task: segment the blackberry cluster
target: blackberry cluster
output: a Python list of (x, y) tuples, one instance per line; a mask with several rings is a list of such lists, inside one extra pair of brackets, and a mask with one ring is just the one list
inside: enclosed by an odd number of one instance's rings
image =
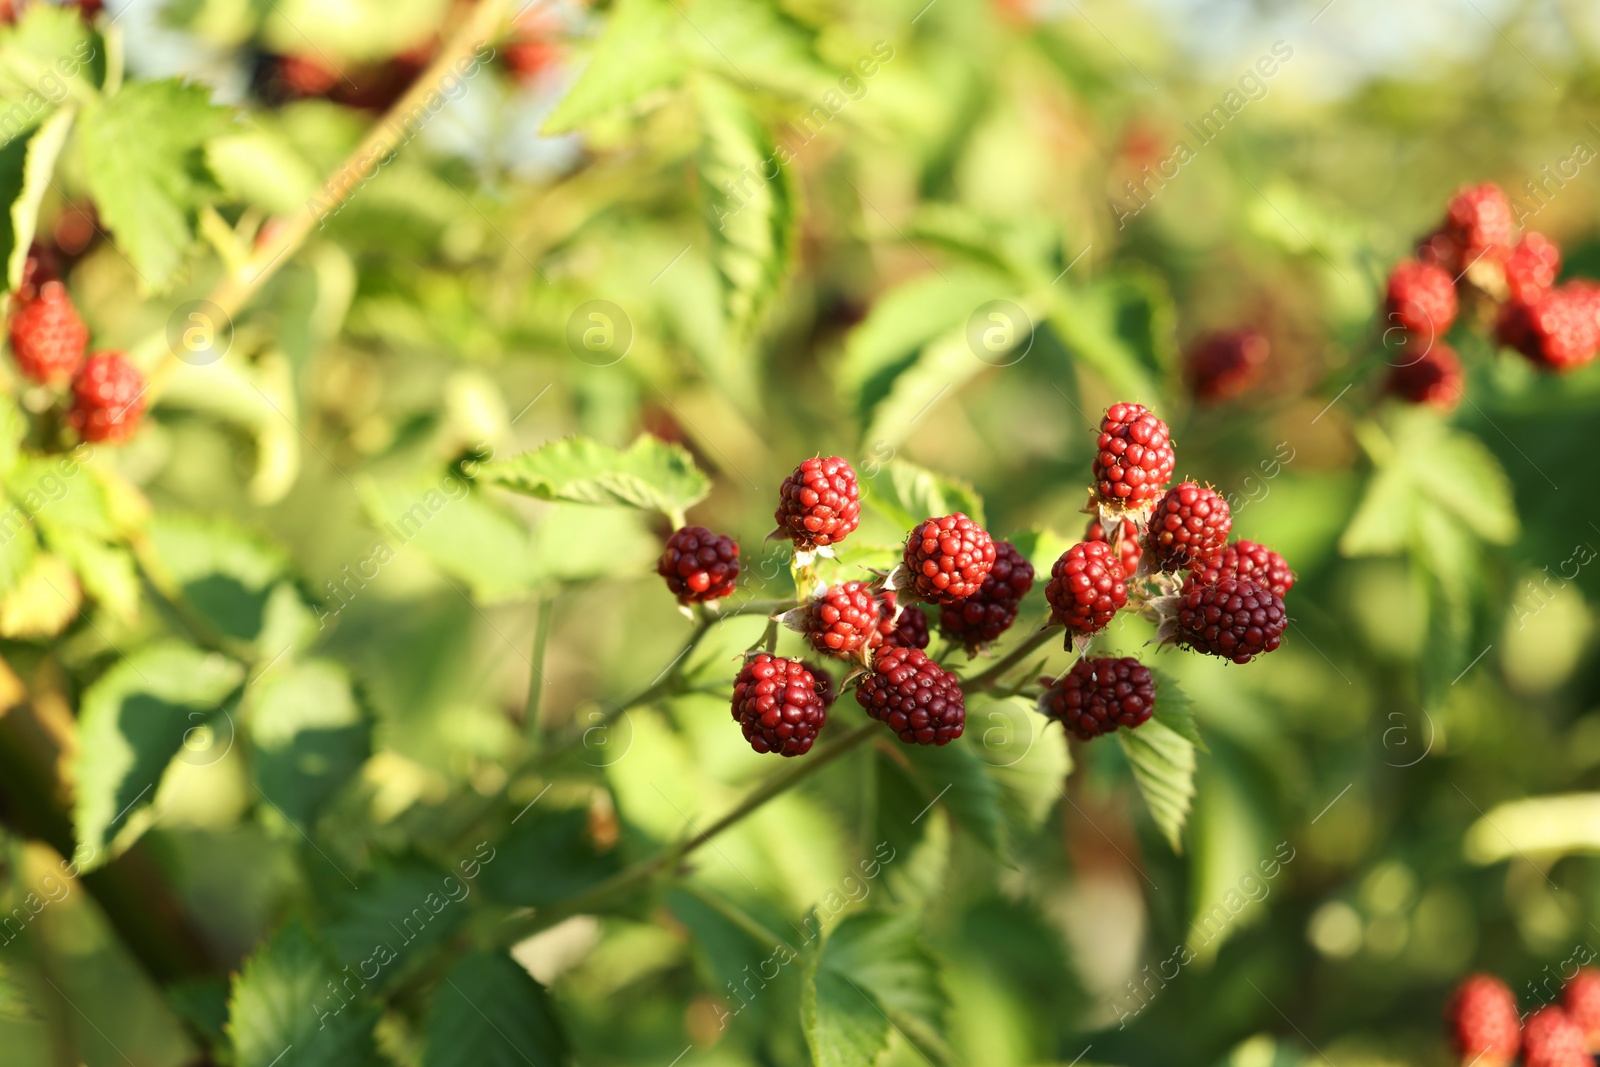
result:
[(977, 592), (961, 601), (942, 605), (940, 611), (940, 631), (944, 637), (962, 644), (970, 651), (975, 651), (998, 639), (1015, 622), (1022, 599), (1032, 588), (1035, 572), (1030, 562), (1009, 542), (995, 542), (995, 559), (992, 569)]
[(1475, 1062), (1486, 1067), (1508, 1067), (1519, 1060), (1524, 1067), (1593, 1067), (1593, 1054), (1600, 1051), (1600, 969), (1584, 966), (1563, 987), (1557, 1002), (1541, 1006), (1523, 1018), (1512, 990), (1498, 978), (1484, 973), (1469, 975), (1459, 983), (1444, 1007), (1448, 1042), (1462, 1064)]

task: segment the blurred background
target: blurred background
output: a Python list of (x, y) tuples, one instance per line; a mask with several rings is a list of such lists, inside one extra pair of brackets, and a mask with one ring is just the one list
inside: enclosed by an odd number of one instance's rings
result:
[[(155, 154), (183, 157), (156, 167), (69, 147), (39, 199), (37, 237), (102, 347), (176, 356), (155, 378), (150, 415), (123, 448), (92, 460), (137, 570), (120, 597), (82, 563), (69, 612), (33, 587), (0, 626), (9, 667), (0, 1043), (9, 1064), (735, 1064), (871, 1063), (878, 1052), (818, 1033), (819, 975), (896, 970), (862, 995), (888, 1022), (882, 1064), (1448, 1064), (1440, 1010), (1456, 979), (1473, 969), (1503, 976), (1528, 1011), (1548, 1001), (1600, 944), (1599, 373), (1544, 374), (1491, 338), (1468, 308), (1451, 339), (1466, 366), (1465, 398), (1452, 412), (1386, 400), (1383, 282), (1463, 184), (1498, 182), (1528, 229), (1561, 243), (1565, 277), (1597, 277), (1600, 9), (1574, 0), (620, 0), (511, 4), (453, 75), (391, 110), (475, 14), (452, 0), (112, 0), (82, 17), (105, 66), (88, 92), (181, 78), (205, 88), (214, 110), (154, 112), (128, 129)], [(759, 616), (717, 626), (678, 667), (690, 630), (655, 572), (667, 515), (515, 493), (478, 472), (571, 434), (623, 450), (642, 433), (683, 448), (709, 480), (687, 519), (738, 538), (752, 598), (793, 598), (786, 553), (766, 540), (779, 483), (800, 460), (846, 457), (871, 508), (841, 568), (879, 565), (903, 536), (904, 485), (936, 471), (944, 500), (981, 499), (983, 519), (1042, 572), (1015, 634), (1044, 618), (1043, 572), (1080, 537), (1096, 424), (1107, 404), (1144, 402), (1171, 424), (1180, 476), (1210, 483), (1229, 496), (1236, 533), (1283, 552), (1297, 572), (1292, 627), (1274, 655), (1240, 666), (1155, 649), (1145, 622), (1119, 619), (1098, 646), (1161, 667), (1191, 701), (1205, 749), (1177, 850), (1150, 815), (1122, 747), (1068, 743), (1018, 700), (972, 701), (964, 744), (978, 755), (910, 768), (873, 749), (829, 765), (637, 893), (514, 940), (511, 975), (463, 951), (502, 945), (505, 924), (554, 908), (724, 812), (790, 762), (753, 755), (727, 719), (735, 655), (761, 636)], [(224, 709), (152, 756), (115, 697), (155, 664)], [(797, 939), (809, 915), (910, 919), (894, 936), (766, 976), (773, 931)], [(1225, 395), (1198, 395), (1191, 353), (1214, 330), (1263, 338)], [(423, 946), (349, 984), (399, 922), (455, 873)], [(347, 162), (366, 132), (389, 123), (404, 144), (379, 163)], [(641, 704), (623, 702), (669, 669), (682, 684)], [(539, 762), (551, 736), (581, 738), (559, 761)], [(848, 698), (822, 741), (862, 717)], [(236, 306), (217, 296), (265, 264)]]

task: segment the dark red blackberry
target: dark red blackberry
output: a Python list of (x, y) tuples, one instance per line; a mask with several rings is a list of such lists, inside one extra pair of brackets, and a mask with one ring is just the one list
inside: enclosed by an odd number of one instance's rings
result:
[[(1126, 577), (1131, 579), (1136, 574), (1142, 553), (1137, 524), (1130, 519), (1124, 518), (1121, 522), (1121, 531), (1116, 550), (1122, 561)], [(1093, 542), (1110, 543), (1105, 530), (1099, 519), (1091, 519), (1087, 527), (1084, 540)]]
[(903, 742), (927, 745), (943, 745), (962, 735), (965, 719), (964, 699), (956, 676), (938, 666), (917, 648), (884, 648), (875, 655), (872, 672), (863, 679), (856, 689), (856, 699), (871, 717), (888, 725)]
[(1270, 346), (1266, 337), (1258, 331), (1245, 329), (1211, 333), (1202, 337), (1189, 349), (1185, 362), (1185, 376), (1194, 397), (1203, 404), (1221, 403), (1236, 398), (1246, 392), (1254, 385), (1270, 355)]
[(1244, 664), (1255, 656), (1277, 650), (1288, 621), (1282, 597), (1245, 579), (1223, 578), (1213, 585), (1197, 586), (1183, 590), (1176, 598), (1176, 611), (1162, 633), (1180, 646)]
[(74, 403), (68, 419), (87, 442), (121, 443), (136, 431), (145, 409), (146, 380), (140, 371), (121, 352), (98, 352), (88, 358), (73, 380)]
[(1285, 597), (1295, 583), (1295, 576), (1286, 561), (1281, 555), (1264, 545), (1246, 540), (1239, 540), (1227, 546), (1221, 553), (1191, 569), (1185, 581), (1185, 590), (1198, 586), (1214, 585), (1224, 578), (1243, 579), (1267, 589), (1280, 597)]
[(849, 581), (828, 588), (821, 595), (810, 600), (799, 613), (796, 625), (811, 646), (820, 653), (844, 657), (878, 642), (879, 606), (873, 592), (865, 582)]
[(756, 655), (745, 664), (735, 679), (732, 701), (732, 716), (740, 725), (747, 741), (759, 753), (777, 752), (785, 756), (801, 755), (808, 751), (826, 720), (826, 706), (816, 678), (801, 662), (773, 656), (764, 652)]
[(1102, 420), (1093, 469), (1096, 490), (1102, 502), (1135, 508), (1156, 498), (1170, 479), (1175, 463), (1175, 454), (1167, 425), (1142, 405), (1131, 403), (1118, 403), (1108, 408)]
[(1600, 286), (1586, 282), (1569, 282), (1548, 292), (1533, 304), (1509, 303), (1503, 308), (1495, 335), (1504, 344), (1515, 349), (1541, 369), (1566, 372), (1591, 362), (1600, 348)]
[(1526, 232), (1505, 263), (1505, 274), (1509, 300), (1515, 303), (1531, 304), (1536, 302), (1553, 287), (1561, 269), (1562, 257), (1560, 247), (1548, 238), (1537, 232)]
[(1441, 341), (1436, 341), (1418, 355), (1412, 356), (1409, 361), (1393, 366), (1384, 385), (1384, 392), (1412, 404), (1425, 404), (1446, 413), (1454, 410), (1464, 394), (1465, 378), (1460, 360), (1454, 349)]
[(927, 519), (908, 534), (903, 555), (907, 576), (906, 585), (900, 588), (922, 600), (940, 603), (951, 603), (969, 597), (979, 590), (993, 567), (996, 557), (994, 542), (986, 531), (962, 513), (956, 513), (945, 517)]
[(1082, 740), (1088, 740), (1122, 727), (1132, 729), (1147, 721), (1152, 714), (1155, 697), (1155, 685), (1150, 671), (1135, 658), (1100, 657), (1093, 659), (1080, 659), (1064, 674), (1047, 685), (1039, 701), (1039, 709)]
[(883, 646), (925, 649), (931, 641), (926, 614), (920, 605), (908, 604), (898, 609), (896, 593), (887, 590), (880, 594), (878, 630), (879, 641)]
[(858, 527), (860, 512), (858, 483), (854, 470), (840, 457), (807, 459), (781, 483), (779, 504), (774, 514), (779, 526), (779, 533), (790, 537), (798, 550), (807, 551), (836, 544)]
[(948, 639), (961, 642), (968, 650), (975, 650), (995, 640), (1014, 624), (1022, 598), (1033, 588), (1034, 568), (1011, 543), (1000, 541), (995, 543), (994, 566), (978, 591), (968, 598), (955, 603), (942, 605), (940, 611), (940, 631)]
[(1223, 550), (1231, 529), (1231, 513), (1226, 500), (1212, 488), (1192, 482), (1185, 482), (1171, 488), (1157, 503), (1148, 522), (1143, 548), (1151, 554), (1153, 562), (1164, 570), (1177, 570), (1203, 563)]
[(1400, 327), (1409, 333), (1428, 342), (1447, 334), (1457, 315), (1458, 299), (1452, 275), (1442, 268), (1413, 260), (1404, 260), (1394, 267), (1389, 277), (1386, 292), (1386, 308), (1389, 324)]
[(740, 568), (738, 545), (732, 538), (716, 534), (701, 526), (685, 526), (671, 533), (658, 563), (658, 574), (665, 578), (670, 590), (682, 604), (713, 601), (732, 594)]
[(21, 374), (32, 381), (50, 384), (64, 382), (71, 377), (83, 361), (89, 338), (89, 331), (61, 282), (50, 280), (40, 284), (37, 297), (21, 303), (12, 316), (9, 331), (13, 358)]
[(1101, 630), (1127, 602), (1128, 596), (1123, 563), (1104, 542), (1083, 542), (1069, 548), (1055, 563), (1044, 594), (1052, 609), (1051, 622), (1065, 626), (1071, 635), (1085, 636)]
[(833, 678), (822, 666), (814, 663), (802, 661), (802, 666), (813, 675), (816, 691), (823, 704), (824, 710), (830, 710), (836, 698), (837, 694)]
[(1462, 1063), (1475, 1062), (1484, 1067), (1507, 1067), (1518, 1055), (1521, 1040), (1519, 1011), (1513, 993), (1501, 980), (1486, 974), (1469, 975), (1458, 985), (1445, 1009), (1447, 1027), (1452, 1046)]

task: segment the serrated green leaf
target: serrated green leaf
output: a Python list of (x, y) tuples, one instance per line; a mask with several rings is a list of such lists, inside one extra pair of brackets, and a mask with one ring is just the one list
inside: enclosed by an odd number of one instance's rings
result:
[(695, 56), (695, 65), (701, 70), (716, 70), (735, 84), (753, 83), (819, 104), (827, 113), (843, 109), (846, 98), (839, 84), (840, 72), (825, 64), (816, 53), (815, 36), (786, 12), (783, 5), (772, 0), (697, 0), (693, 10), (694, 25), (687, 34), (680, 31), (683, 50)]
[(967, 483), (940, 475), (907, 461), (895, 459), (880, 468), (861, 483), (863, 501), (895, 525), (908, 530), (924, 519), (962, 512), (982, 526), (985, 521), (981, 496)]
[(1167, 673), (1151, 668), (1151, 673), (1155, 682), (1155, 705), (1151, 714), (1155, 720), (1162, 723), (1203, 751), (1210, 753), (1201, 736), (1195, 719), (1191, 700), (1172, 677)]
[(423, 1067), (559, 1067), (570, 1062), (568, 1042), (548, 992), (507, 954), (477, 951), (462, 958), (452, 967), (435, 996), (427, 1027), (427, 1045)]
[(1015, 697), (998, 700), (977, 699), (970, 702), (965, 737), (971, 737), (975, 754), (989, 767), (989, 773), (1000, 789), (1000, 805), (1006, 821), (1008, 848), (1021, 836), (1036, 830), (1062, 796), (1062, 784), (1072, 768), (1072, 760), (1063, 730), (1047, 728), (1047, 721), (1025, 700)]
[(814, 1063), (822, 1067), (870, 1067), (887, 1046), (890, 1024), (932, 1064), (948, 1063), (950, 1054), (943, 1037), (943, 1016), (949, 1001), (940, 985), (937, 964), (917, 939), (914, 914), (857, 913), (845, 919), (829, 933), (821, 950), (812, 958), (802, 996), (802, 1022)]
[(68, 98), (91, 99), (104, 74), (104, 42), (87, 26), (77, 11), (62, 5), (29, 4), (14, 26), (0, 27), (0, 100), (7, 104), (0, 116), (0, 138), (12, 139), (28, 126), (45, 118), (48, 111)]
[[(52, 113), (29, 137), (13, 139), (0, 149), (0, 195), (9, 206), (7, 213), (0, 221), (0, 258), (6, 263), (6, 289), (14, 291), (20, 283), (30, 247), (33, 243), (39, 207), (46, 193), (51, 187), (54, 168), (75, 117), (75, 108), (67, 107)], [(16, 145), (21, 145), (23, 153), (20, 171), (13, 171)]]
[(292, 922), (248, 959), (233, 982), (229, 1000), (227, 1026), (237, 1067), (271, 1067), (291, 1062), (298, 1067), (368, 1067), (378, 1062), (371, 1034), (380, 1012), (354, 990), (340, 984), (345, 978), (326, 951), (299, 922)]
[(653, 93), (679, 84), (687, 70), (684, 56), (674, 45), (684, 18), (665, 0), (622, 0), (612, 9), (606, 28), (583, 73), (552, 113), (542, 129), (547, 136), (573, 131), (594, 119), (622, 109), (636, 107)]
[(1189, 813), (1194, 793), (1194, 777), (1197, 764), (1194, 744), (1158, 720), (1151, 719), (1134, 730), (1118, 731), (1118, 737), (1132, 769), (1136, 781), (1156, 824), (1175, 852), (1182, 852), (1181, 834)]
[(1484, 540), (1497, 544), (1512, 544), (1521, 533), (1510, 479), (1493, 453), (1474, 435), (1441, 429), (1438, 433), (1408, 435), (1398, 447), (1417, 491), (1429, 497)]
[(925, 797), (925, 805), (941, 804), (956, 822), (986, 848), (997, 854), (1004, 850), (1004, 818), (1000, 805), (1000, 788), (991, 776), (985, 763), (967, 747), (959, 744), (940, 746), (907, 746), (901, 754)]
[(1339, 547), (1341, 554), (1352, 557), (1392, 555), (1403, 550), (1410, 538), (1415, 519), (1416, 506), (1412, 483), (1403, 470), (1394, 466), (1382, 466), (1375, 471), (1349, 524), (1340, 538)]
[(380, 861), (355, 890), (342, 885), (329, 902), (327, 920), (319, 926), (338, 964), (371, 974), (376, 967), (378, 974), (372, 980), (377, 988), (389, 988), (431, 957), (460, 927), (472, 905), (466, 903), (477, 887), (466, 872), (481, 873), (485, 868), (475, 861), (460, 866), (460, 872), (439, 868), (418, 859), (408, 858), (396, 861)]
[(108, 544), (94, 538), (73, 534), (55, 534), (49, 536), (50, 548), (64, 559), (76, 573), (86, 593), (115, 618), (126, 625), (133, 625), (137, 620), (141, 588), (136, 562), (127, 548)]
[(195, 214), (220, 191), (205, 165), (204, 145), (227, 121), (227, 111), (211, 104), (207, 88), (170, 80), (128, 83), (114, 98), (85, 107), (80, 121), (79, 144), (90, 193), (118, 248), (127, 255), (146, 291), (160, 291), (170, 282), (195, 239)]
[(250, 703), (249, 726), (256, 783), (273, 807), (303, 831), (308, 830), (324, 805), (357, 773), (371, 752), (371, 726), (344, 668), (329, 660), (314, 660), (275, 666), (257, 682)]
[(136, 812), (148, 806), (168, 764), (183, 746), (186, 734), (221, 715), (232, 716), (229, 699), (243, 679), (243, 667), (231, 660), (174, 641), (146, 647), (117, 663), (83, 693), (79, 717), (79, 749), (73, 765), (77, 784), (74, 821), (80, 844), (92, 850), (90, 867), (106, 862), (109, 845)]
[(6, 493), (31, 516), (49, 545), (52, 536), (89, 537), (107, 541), (118, 533), (111, 516), (103, 483), (83, 470), (83, 466), (66, 456), (23, 456), (4, 480)]
[(701, 141), (696, 157), (703, 214), (709, 231), (712, 261), (721, 282), (725, 317), (732, 342), (741, 346), (758, 330), (795, 256), (798, 217), (797, 190), (774, 137), (739, 94), (721, 80), (707, 77), (697, 84), (696, 100), (701, 123)]
[(484, 869), (482, 883), (485, 894), (504, 903), (533, 907), (546, 906), (590, 888), (620, 870), (620, 856), (616, 850), (599, 850), (591, 834), (587, 807), (556, 808), (548, 801), (525, 812), (505, 838), (496, 843), (496, 863)]
[(545, 500), (594, 505), (626, 506), (678, 515), (709, 494), (710, 483), (684, 448), (642, 434), (625, 452), (583, 437), (563, 438), (507, 460), (492, 462), (481, 467), (481, 481)]
[(1149, 274), (1128, 272), (1103, 278), (1080, 290), (1057, 287), (1049, 321), (1072, 356), (1095, 370), (1118, 394), (1133, 400), (1158, 403), (1162, 397), (1164, 385), (1175, 357), (1174, 313), (1171, 297), (1164, 284)]

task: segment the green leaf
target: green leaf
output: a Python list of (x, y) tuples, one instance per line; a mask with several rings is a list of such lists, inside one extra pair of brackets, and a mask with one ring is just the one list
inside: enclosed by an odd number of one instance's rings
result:
[(28, 4), (16, 26), (0, 29), (0, 99), (7, 105), (0, 119), (0, 137), (15, 138), (21, 129), (44, 117), (46, 111), (72, 95), (84, 99), (92, 98), (103, 79), (105, 44), (85, 23), (77, 11), (64, 5)]
[[(804, 99), (808, 105), (820, 105), (825, 114), (844, 107), (846, 98), (840, 90), (840, 72), (826, 65), (817, 55), (815, 37), (775, 0), (697, 0), (692, 9), (693, 27), (680, 27), (680, 49), (695, 55), (695, 65), (701, 70), (716, 70), (735, 84), (753, 83)], [(809, 114), (798, 121), (805, 123)]]
[(893, 524), (907, 530), (929, 517), (939, 517), (960, 511), (982, 526), (985, 522), (982, 499), (968, 483), (940, 475), (904, 460), (894, 459), (862, 482), (862, 496), (867, 505), (878, 511)]
[(621, 109), (639, 107), (651, 94), (678, 84), (687, 70), (682, 52), (671, 44), (680, 32), (683, 17), (665, 0), (620, 0), (612, 9), (607, 27), (580, 78), (566, 94), (544, 125), (543, 132), (548, 135), (570, 132), (599, 117)]
[(544, 500), (594, 505), (624, 506), (659, 511), (670, 516), (679, 515), (710, 493), (710, 482), (683, 447), (642, 434), (625, 452), (583, 437), (563, 438), (513, 458), (483, 465), (480, 480)]
[(110, 614), (125, 625), (132, 625), (137, 621), (141, 586), (134, 556), (125, 548), (108, 544), (94, 538), (73, 534), (57, 534), (49, 537), (51, 549), (59, 554), (73, 569), (86, 592)]
[(96, 866), (107, 860), (107, 848), (136, 812), (148, 806), (171, 759), (179, 752), (189, 731), (232, 713), (230, 698), (243, 679), (243, 667), (231, 660), (174, 641), (145, 647), (117, 663), (83, 693), (79, 718), (79, 748), (73, 768), (77, 787), (74, 821), (80, 844), (93, 850), (88, 866)]
[(1386, 465), (1377, 469), (1369, 482), (1355, 514), (1339, 540), (1340, 554), (1353, 557), (1392, 555), (1398, 553), (1407, 545), (1415, 519), (1416, 506), (1413, 486), (1403, 469)]
[(936, 802), (944, 807), (954, 819), (984, 847), (999, 855), (1004, 847), (1004, 818), (1000, 805), (1000, 787), (991, 776), (985, 763), (966, 746), (953, 744), (942, 746), (908, 746), (900, 753), (924, 798), (924, 812)]
[(0, 198), (10, 205), (7, 213), (0, 221), (0, 257), (6, 264), (6, 289), (14, 291), (20, 284), (29, 249), (33, 242), (40, 203), (51, 186), (55, 165), (75, 116), (75, 110), (71, 107), (55, 111), (30, 136), (13, 138), (0, 148)]
[(19, 1021), (38, 1019), (38, 1014), (28, 1000), (9, 965), (0, 964), (0, 1020)]
[(227, 111), (211, 104), (207, 88), (171, 80), (128, 83), (116, 96), (84, 109), (79, 137), (85, 179), (97, 207), (118, 247), (127, 255), (147, 292), (167, 287), (195, 238), (195, 214), (219, 191), (204, 162), (204, 145), (226, 122)]
[(1023, 835), (1036, 830), (1051, 810), (1062, 798), (1063, 781), (1073, 768), (1064, 730), (1048, 728), (1046, 720), (1025, 700), (1014, 697), (1003, 699), (974, 700), (970, 705), (965, 737), (972, 738), (974, 750), (1000, 789), (1000, 807), (1005, 819), (1008, 852)]
[(378, 1062), (372, 1034), (379, 1010), (360, 996), (324, 949), (299, 922), (291, 922), (247, 961), (234, 981), (230, 995), (227, 1030), (232, 1039), (236, 1067), (282, 1067), (290, 1062), (297, 1067), (364, 1067)]
[(829, 933), (821, 951), (813, 958), (802, 995), (801, 1017), (813, 1061), (819, 1067), (870, 1067), (888, 1045), (890, 1024), (923, 1056), (934, 1064), (948, 1063), (950, 1054), (942, 1036), (943, 1016), (949, 1001), (940, 985), (937, 964), (916, 937), (915, 916), (857, 913), (846, 918)]
[(1487, 542), (1511, 545), (1521, 533), (1510, 479), (1492, 452), (1476, 436), (1439, 427), (1437, 432), (1411, 433), (1400, 439), (1398, 447), (1417, 491), (1427, 496)]
[(1196, 723), (1191, 700), (1169, 674), (1152, 668), (1151, 673), (1155, 682), (1156, 701), (1152, 713), (1153, 718), (1166, 726), (1204, 752), (1210, 751), (1203, 741)]
[(231, 197), (273, 213), (286, 215), (306, 208), (308, 200), (319, 192), (319, 176), (277, 128), (264, 125), (257, 125), (211, 140), (205, 149), (208, 167)]
[(696, 95), (701, 124), (701, 143), (696, 157), (703, 214), (709, 229), (712, 261), (722, 285), (724, 311), (730, 336), (740, 345), (758, 330), (794, 258), (797, 238), (798, 193), (774, 137), (736, 91), (717, 78), (707, 77), (698, 82)]
[(1514, 800), (1499, 804), (1480, 816), (1468, 830), (1463, 843), (1464, 856), (1471, 862), (1482, 865), (1531, 856), (1552, 860), (1563, 855), (1600, 853), (1600, 793), (1571, 793)]
[(427, 961), (450, 937), (468, 916), (468, 901), (476, 886), (467, 872), (480, 873), (482, 865), (462, 863), (460, 875), (408, 857), (397, 861), (380, 861), (356, 889), (340, 888), (329, 903), (329, 917), (320, 927), (338, 964), (369, 975), (376, 969), (379, 973), (371, 979), (377, 989), (389, 988)]
[(1121, 396), (1156, 404), (1163, 395), (1163, 387), (1175, 359), (1175, 313), (1170, 293), (1159, 279), (1144, 272), (1125, 272), (1100, 279), (1080, 290), (1059, 287), (1049, 320), (1071, 354), (1092, 368)]
[(104, 485), (92, 475), (85, 476), (83, 465), (66, 456), (23, 456), (4, 480), (6, 493), (32, 517), (49, 545), (52, 537), (88, 537), (104, 540), (115, 538), (117, 531), (111, 516)]
[(1175, 852), (1182, 852), (1181, 834), (1189, 813), (1194, 793), (1194, 777), (1197, 764), (1194, 744), (1159, 720), (1152, 719), (1136, 729), (1118, 732), (1119, 740), (1132, 768), (1135, 779), (1156, 824)]
[(302, 831), (309, 829), (319, 812), (340, 788), (356, 774), (371, 752), (371, 725), (358, 700), (346, 671), (337, 664), (326, 659), (276, 666), (256, 684), (248, 720), (256, 781), (264, 796)]
[(567, 1041), (552, 1000), (544, 988), (505, 953), (479, 951), (463, 957), (446, 973), (443, 985), (433, 994), (433, 1006), (427, 1025), (427, 1044), (423, 1067), (556, 1067), (571, 1062)]
[(582, 892), (620, 870), (620, 856), (616, 850), (600, 851), (591, 836), (588, 807), (547, 808), (549, 800), (522, 813), (508, 835), (496, 844), (496, 863), (484, 869), (482, 885), (486, 895), (505, 903), (533, 907), (545, 906)]
[(25, 511), (9, 501), (0, 501), (0, 595), (11, 593), (32, 569), (39, 547), (37, 534)]

